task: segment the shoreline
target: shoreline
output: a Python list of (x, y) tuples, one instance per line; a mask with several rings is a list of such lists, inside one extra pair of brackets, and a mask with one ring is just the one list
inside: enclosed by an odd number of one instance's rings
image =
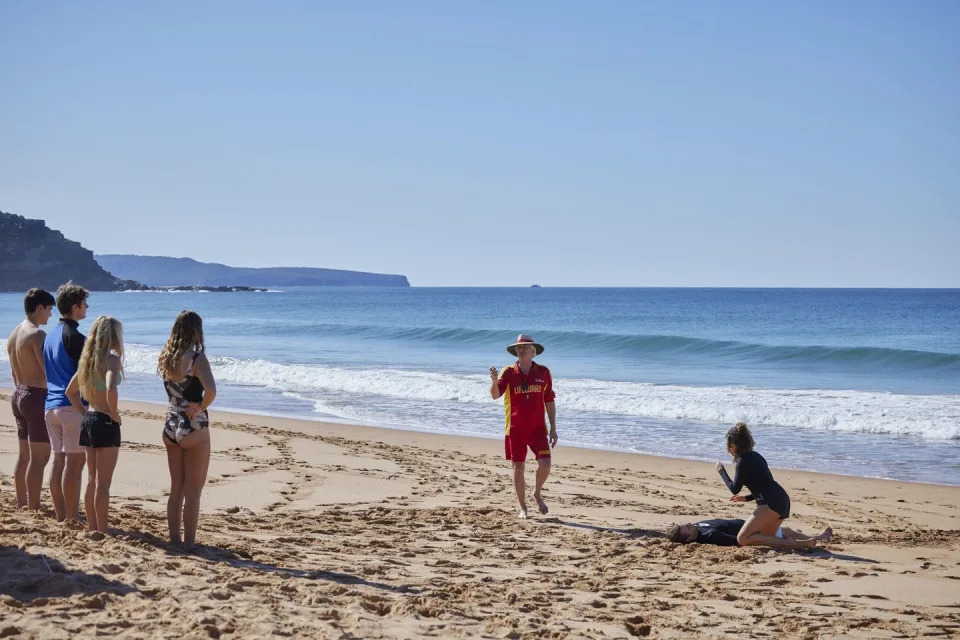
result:
[(167, 543), (165, 505), (169, 479), (161, 437), (163, 405), (122, 400), (123, 442), (112, 488), (110, 534), (105, 539), (55, 522), (47, 509), (39, 514), (13, 510), (11, 469), (17, 446), (8, 394), (0, 391), (0, 567), (0, 634), (28, 638), (111, 633), (133, 638), (176, 637), (350, 637), (593, 638), (753, 636), (760, 632), (787, 638), (838, 636), (868, 638), (950, 633), (960, 627), (960, 487), (780, 470), (774, 475), (792, 497), (793, 513), (786, 526), (813, 534), (831, 525), (836, 536), (825, 548), (804, 554), (765, 549), (671, 544), (663, 538), (668, 524), (714, 517), (748, 517), (752, 507), (735, 504), (710, 463), (639, 454), (558, 446), (544, 494), (551, 513), (518, 521), (510, 470), (499, 440), (216, 411), (211, 408), (212, 456), (201, 507), (197, 552), (188, 555)]

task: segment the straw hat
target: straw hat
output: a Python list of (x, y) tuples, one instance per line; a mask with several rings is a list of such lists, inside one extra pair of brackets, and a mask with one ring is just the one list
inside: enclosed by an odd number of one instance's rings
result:
[(531, 336), (524, 334), (520, 334), (516, 340), (516, 342), (506, 347), (506, 350), (512, 355), (516, 357), (517, 355), (516, 350), (516, 346), (525, 344), (534, 346), (537, 355), (543, 354), (544, 348), (541, 344), (535, 342)]

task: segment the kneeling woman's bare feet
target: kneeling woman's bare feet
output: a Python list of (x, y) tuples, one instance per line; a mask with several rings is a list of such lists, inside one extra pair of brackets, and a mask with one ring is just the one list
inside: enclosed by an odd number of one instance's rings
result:
[(797, 543), (803, 548), (808, 549), (812, 549), (816, 547), (820, 541), (818, 538), (810, 538), (803, 540), (797, 540)]
[(819, 541), (827, 542), (831, 539), (833, 531), (831, 527), (827, 527), (820, 535), (816, 537)]

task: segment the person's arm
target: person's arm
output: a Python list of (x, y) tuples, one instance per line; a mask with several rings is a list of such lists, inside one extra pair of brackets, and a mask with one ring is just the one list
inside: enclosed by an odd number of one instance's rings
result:
[(106, 394), (108, 413), (112, 419), (118, 423), (122, 422), (121, 421), (118, 408), (118, 386), (120, 382), (120, 361), (116, 356), (112, 355), (108, 358), (108, 363), (105, 378)]
[(500, 371), (499, 376), (495, 367), (490, 367), (490, 375), (491, 379), (490, 394), (493, 399), (499, 399), (507, 389), (509, 385), (509, 383), (506, 378), (506, 368)]
[(43, 349), (45, 337), (45, 332), (39, 329), (33, 337), (31, 343), (31, 348), (39, 369), (43, 374), (45, 379), (45, 362), (43, 354)]
[(548, 369), (545, 372), (545, 379), (544, 400), (546, 413), (550, 423), (549, 440), (551, 447), (555, 447), (558, 440), (558, 436), (556, 426), (556, 415), (555, 394), (552, 383), (552, 376)]
[(79, 383), (78, 374), (75, 374), (71, 379), (65, 391), (65, 395), (74, 409), (83, 416), (86, 411), (79, 389)]
[(205, 354), (200, 354), (194, 362), (194, 374), (204, 387), (204, 392), (202, 401), (198, 404), (192, 403), (186, 408), (185, 413), (187, 417), (192, 418), (204, 411), (212, 404), (217, 394), (216, 383), (208, 359)]
[(549, 402), (545, 404), (546, 413), (550, 423), (549, 440), (551, 447), (555, 447), (558, 440), (558, 436), (556, 426), (556, 407), (555, 402)]
[(13, 380), (15, 386), (19, 384), (16, 368), (13, 363), (15, 362), (14, 355), (15, 336), (16, 330), (13, 331), (7, 339), (6, 347), (8, 355), (8, 360), (11, 365), (11, 373)]
[(700, 531), (698, 537), (697, 542), (703, 544), (708, 544), (718, 546), (739, 546), (736, 534), (729, 533), (713, 527)]
[(718, 461), (717, 468), (724, 482), (733, 495), (739, 494), (743, 487), (742, 469), (743, 465), (743, 458), (739, 458), (736, 463), (735, 470), (735, 476), (733, 480), (731, 480), (725, 468)]

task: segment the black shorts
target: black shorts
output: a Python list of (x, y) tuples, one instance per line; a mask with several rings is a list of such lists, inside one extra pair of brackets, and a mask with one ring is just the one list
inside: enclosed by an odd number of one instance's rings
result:
[(120, 424), (112, 419), (108, 414), (99, 412), (87, 412), (84, 417), (81, 428), (79, 445), (86, 447), (99, 448), (121, 446), (121, 437)]
[(762, 496), (757, 501), (758, 506), (764, 504), (777, 513), (784, 520), (789, 518), (791, 504), (789, 496), (784, 492), (775, 492), (773, 496)]

